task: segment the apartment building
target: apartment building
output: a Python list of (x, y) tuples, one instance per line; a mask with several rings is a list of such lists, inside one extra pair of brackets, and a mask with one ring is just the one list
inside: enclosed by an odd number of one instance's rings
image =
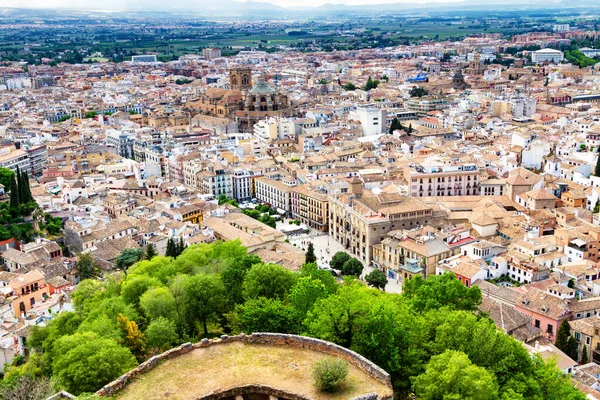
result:
[(288, 216), (291, 215), (291, 194), (297, 183), (295, 179), (291, 177), (285, 177), (280, 181), (271, 179), (264, 177), (255, 178), (256, 192), (256, 198), (261, 202), (271, 204), (269, 205), (280, 213)]
[(213, 164), (208, 166), (206, 170), (201, 171), (197, 173), (197, 186), (204, 193), (211, 194), (217, 197), (223, 194), (229, 198), (232, 198), (232, 181), (230, 172), (223, 166), (219, 164)]
[(9, 149), (3, 149), (0, 155), (0, 167), (8, 168), (13, 171), (17, 171), (17, 167), (21, 171), (31, 171), (31, 161), (26, 151), (19, 149), (7, 148)]
[(479, 176), (479, 170), (477, 166), (473, 164), (467, 164), (463, 165), (410, 165), (405, 168), (405, 177), (409, 183), (409, 194), (413, 197), (448, 196), (475, 195), (480, 195)]
[(428, 224), (433, 220), (433, 209), (414, 198), (394, 193), (376, 195), (369, 191), (363, 191), (361, 181), (356, 176), (350, 180), (350, 192), (329, 197), (329, 231), (332, 237), (344, 246), (347, 251), (369, 265), (373, 258), (373, 247), (381, 242), (390, 231), (401, 229), (409, 229)]
[(292, 216), (314, 229), (317, 229), (323, 232), (327, 232), (329, 227), (328, 219), (329, 215), (329, 203), (327, 195), (311, 190), (305, 186), (296, 186), (291, 193), (291, 206)]

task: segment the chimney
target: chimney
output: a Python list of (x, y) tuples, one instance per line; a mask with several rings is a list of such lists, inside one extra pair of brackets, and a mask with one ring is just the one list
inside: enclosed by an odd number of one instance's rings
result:
[(362, 182), (357, 176), (353, 176), (348, 182), (349, 182), (349, 192), (354, 195), (357, 196), (361, 196), (362, 194), (362, 188), (363, 190)]

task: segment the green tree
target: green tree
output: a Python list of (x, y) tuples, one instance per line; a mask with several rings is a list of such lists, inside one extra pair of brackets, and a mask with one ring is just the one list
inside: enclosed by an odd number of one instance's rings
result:
[(224, 309), (225, 301), (225, 289), (223, 283), (216, 274), (201, 274), (185, 278), (182, 284), (182, 306), (184, 314), (188, 322), (188, 331), (190, 335), (196, 335), (199, 333), (197, 321), (201, 324), (204, 336), (208, 336), (208, 323), (221, 315)]
[(84, 392), (93, 392), (110, 382), (138, 364), (128, 348), (121, 346), (111, 339), (100, 338), (93, 334), (87, 334), (78, 334), (62, 337), (54, 344), (52, 369), (53, 375), (65, 390), (72, 394), (78, 395)]
[(151, 288), (141, 295), (140, 300), (140, 306), (143, 311), (145, 316), (152, 321), (160, 318), (164, 318), (173, 321), (177, 319), (177, 304), (174, 296), (168, 288), (162, 287), (158, 287), (154, 288)]
[(332, 274), (327, 270), (319, 269), (316, 263), (309, 263), (302, 266), (300, 271), (302, 277), (309, 277), (315, 280), (319, 280), (325, 287), (327, 295), (333, 294), (337, 291), (338, 287), (336, 280)]
[(353, 91), (357, 89), (356, 85), (350, 82), (347, 82), (343, 87), (344, 90), (347, 91)]
[(176, 327), (174, 323), (168, 319), (160, 317), (151, 322), (146, 330), (147, 345), (150, 353), (158, 353), (163, 352), (177, 345), (180, 340), (177, 334)]
[(261, 297), (274, 298), (282, 300), (286, 298), (290, 290), (296, 282), (297, 277), (294, 273), (276, 264), (267, 264), (261, 263), (253, 266), (247, 273), (243, 285), (243, 296), (246, 300)]
[(541, 391), (540, 398), (546, 400), (585, 400), (586, 396), (581, 393), (571, 384), (569, 375), (563, 374), (561, 370), (556, 366), (556, 361), (552, 360), (548, 362), (544, 362), (540, 356), (536, 355), (533, 360), (535, 367), (534, 375), (533, 376)]
[(20, 212), (20, 204), (21, 204), (20, 200), (18, 187), (16, 175), (12, 177), (10, 185), (10, 197), (9, 201), (11, 213), (14, 215), (18, 215)]
[(274, 218), (267, 214), (264, 214), (259, 217), (258, 221), (270, 227), (275, 229), (276, 227), (276, 221)]
[(145, 259), (150, 260), (157, 255), (157, 253), (152, 243), (148, 243), (146, 247)]
[(300, 325), (299, 315), (294, 308), (278, 299), (269, 299), (264, 297), (260, 297), (248, 301), (243, 304), (238, 304), (233, 311), (227, 314), (227, 320), (233, 332), (238, 333), (270, 332), (283, 333), (298, 333)]
[[(600, 155), (598, 155), (595, 167), (594, 175), (596, 176), (600, 176)], [(599, 148), (600, 150), (600, 147)]]
[(384, 272), (377, 269), (375, 269), (365, 276), (365, 281), (371, 286), (379, 289), (384, 290), (388, 282), (387, 278)]
[(226, 289), (228, 299), (231, 305), (239, 304), (244, 302), (243, 293), (243, 284), (245, 279), (246, 273), (250, 270), (253, 265), (262, 263), (261, 259), (255, 255), (247, 255), (233, 259), (230, 266), (221, 273), (221, 278)]
[(143, 259), (144, 253), (142, 249), (124, 249), (119, 256), (115, 259), (115, 265), (117, 268), (125, 270), (135, 263)]
[(447, 307), (458, 310), (467, 310), (474, 311), (481, 302), (481, 292), (478, 286), (473, 286), (468, 288), (458, 281), (452, 272), (430, 277), (426, 280), (420, 276), (416, 276), (406, 281), (404, 285), (403, 295), (409, 302), (416, 311), (420, 312), (443, 307)]
[(78, 275), (81, 280), (88, 279), (96, 277), (100, 275), (100, 270), (92, 258), (90, 253), (80, 253), (78, 256), (78, 260), (76, 265), (78, 271)]
[(4, 187), (6, 192), (7, 191), (11, 189), (11, 187), (12, 181), (15, 176), (15, 173), (11, 170), (7, 168), (3, 167), (0, 167), (0, 185), (1, 183)]
[(343, 265), (341, 269), (343, 275), (347, 275), (358, 276), (362, 273), (363, 268), (363, 264), (357, 258), (351, 257), (353, 258), (348, 259)]
[(329, 264), (331, 268), (337, 270), (341, 270), (345, 262), (351, 258), (351, 257), (348, 253), (341, 251), (337, 251), (333, 256)]
[(569, 357), (575, 361), (578, 361), (578, 346), (577, 342), (573, 336), (569, 336), (567, 343), (567, 351), (565, 352)]
[(169, 238), (167, 242), (166, 251), (165, 255), (168, 257), (175, 257), (179, 256), (177, 246), (173, 238)]
[(93, 118), (98, 115), (97, 112), (93, 111), (90, 111), (85, 113), (83, 118), (85, 119), (89, 119)]
[(416, 86), (412, 88), (409, 93), (410, 95), (410, 97), (422, 97), (428, 95), (428, 91), (422, 87)]
[(403, 127), (399, 120), (395, 117), (394, 117), (390, 125), (389, 132), (389, 134), (393, 134), (393, 132), (397, 130), (401, 130)]
[(555, 346), (566, 354), (570, 356), (568, 353), (569, 349), (568, 341), (571, 336), (571, 332), (570, 325), (567, 319), (565, 317), (562, 321), (557, 332), (555, 343)]
[(580, 362), (580, 364), (584, 365), (588, 363), (589, 362), (588, 355), (588, 350), (586, 345), (583, 345), (582, 348)]
[(139, 276), (137, 275), (129, 275), (125, 281), (121, 284), (121, 297), (127, 304), (131, 304), (137, 307), (140, 303), (142, 295), (151, 288), (160, 287), (161, 283), (157, 279), (144, 275)]
[(315, 254), (314, 247), (312, 242), (311, 241), (308, 245), (308, 247), (305, 256), (305, 262), (306, 264), (316, 262), (317, 260), (317, 258)]
[(290, 302), (299, 313), (304, 316), (313, 306), (319, 299), (327, 297), (329, 294), (325, 285), (320, 280), (307, 276), (301, 277), (291, 291), (289, 298)]
[(473, 365), (467, 356), (462, 352), (447, 350), (443, 354), (432, 357), (426, 368), (425, 372), (413, 379), (414, 387), (417, 395), (422, 399), (427, 400), (448, 399), (489, 400), (498, 399), (498, 386), (493, 375), (483, 368)]
[(187, 247), (187, 245), (184, 240), (183, 237), (180, 237), (179, 240), (176, 245), (177, 255), (178, 256), (183, 253), (183, 252)]

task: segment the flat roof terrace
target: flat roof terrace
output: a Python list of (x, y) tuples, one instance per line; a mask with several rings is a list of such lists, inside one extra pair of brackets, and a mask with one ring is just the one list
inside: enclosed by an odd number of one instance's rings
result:
[[(311, 338), (292, 335), (257, 333), (250, 335), (241, 335), (212, 340), (205, 339), (193, 345), (188, 343), (152, 358), (98, 391), (98, 395), (121, 400), (143, 400), (164, 399), (175, 400), (192, 399), (207, 400), (244, 398), (249, 399), (314, 400), (349, 399), (367, 395), (369, 399), (392, 399), (393, 392), (388, 374), (374, 364), (352, 351), (331, 343)], [(313, 385), (312, 364), (326, 356), (340, 357), (348, 361), (349, 373), (344, 385), (337, 393), (323, 393)]]

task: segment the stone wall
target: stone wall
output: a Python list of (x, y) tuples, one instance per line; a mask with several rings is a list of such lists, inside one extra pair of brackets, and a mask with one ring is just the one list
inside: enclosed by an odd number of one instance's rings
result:
[(241, 386), (223, 391), (211, 393), (211, 394), (201, 397), (197, 400), (216, 400), (234, 397), (238, 395), (259, 394), (273, 396), (281, 399), (292, 400), (311, 400), (308, 398), (300, 395), (287, 392), (263, 385), (247, 385), (245, 386)]
[[(236, 336), (223, 335), (220, 339), (203, 339), (196, 344), (186, 343), (158, 355), (152, 357), (146, 361), (102, 388), (95, 393), (100, 396), (109, 396), (114, 394), (137, 376), (153, 368), (162, 361), (177, 357), (187, 353), (197, 348), (203, 348), (227, 343), (238, 342), (249, 344), (260, 344), (277, 345), (314, 350), (329, 355), (342, 358), (364, 371), (391, 389), (392, 387), (390, 375), (381, 368), (357, 353), (338, 345), (318, 339), (295, 335), (271, 333), (254, 333), (250, 335), (241, 334)], [(357, 400), (377, 400), (377, 395), (369, 394), (357, 398)]]

